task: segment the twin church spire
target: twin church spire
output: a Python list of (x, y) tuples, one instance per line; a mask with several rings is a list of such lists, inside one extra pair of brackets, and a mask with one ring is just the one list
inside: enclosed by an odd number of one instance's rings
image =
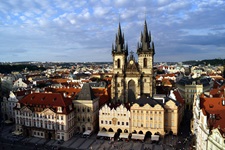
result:
[[(144, 31), (142, 32), (141, 33), (141, 38), (139, 43), (138, 41), (137, 48), (137, 52), (138, 54), (142, 52), (152, 52), (154, 56), (155, 52), (154, 47), (154, 43), (151, 39), (151, 34), (150, 30), (148, 33), (148, 29), (147, 24), (145, 19), (144, 27)], [(128, 44), (124, 42), (124, 34), (122, 34), (121, 27), (120, 23), (119, 22), (118, 33), (116, 35), (115, 46), (113, 43), (112, 46), (112, 54), (117, 54), (122, 53), (126, 54), (127, 57), (128, 53)]]

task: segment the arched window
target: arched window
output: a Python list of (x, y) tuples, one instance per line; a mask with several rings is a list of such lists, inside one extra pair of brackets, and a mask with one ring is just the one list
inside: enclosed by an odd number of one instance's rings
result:
[(147, 68), (147, 58), (144, 58), (143, 61), (143, 68)]
[(120, 68), (120, 59), (118, 59), (117, 62), (117, 68)]

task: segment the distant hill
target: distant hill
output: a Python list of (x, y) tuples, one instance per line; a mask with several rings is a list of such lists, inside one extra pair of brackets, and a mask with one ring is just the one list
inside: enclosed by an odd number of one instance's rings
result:
[(217, 58), (219, 59), (213, 59), (199, 60), (193, 60), (181, 62), (184, 64), (189, 65), (208, 65), (209, 64), (214, 66), (219, 65), (225, 65), (225, 59), (221, 59)]
[(0, 64), (0, 73), (4, 73), (7, 74), (13, 72), (18, 72), (16, 71), (20, 72), (24, 70), (25, 68), (29, 71), (42, 70), (42, 71), (47, 69), (44, 69), (46, 68), (35, 66), (37, 65), (25, 64), (12, 65), (10, 64)]

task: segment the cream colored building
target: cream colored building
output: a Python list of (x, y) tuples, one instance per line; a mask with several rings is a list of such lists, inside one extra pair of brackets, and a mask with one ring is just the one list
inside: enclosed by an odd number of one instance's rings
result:
[(22, 88), (27, 88), (28, 87), (27, 83), (23, 82), (22, 78), (20, 78), (14, 82), (13, 85), (13, 89)]
[(172, 99), (168, 97), (164, 97), (160, 99), (156, 99), (143, 96), (138, 99), (132, 102), (131, 103), (131, 107), (129, 104), (113, 105), (114, 104), (105, 105), (100, 109), (99, 114), (99, 126), (100, 130), (98, 131), (103, 131), (117, 133), (128, 133), (132, 135), (132, 138), (136, 139), (135, 138), (143, 140), (146, 138), (151, 137), (151, 135), (158, 135), (163, 136), (167, 133), (171, 132), (175, 135), (178, 133), (179, 127), (182, 117), (180, 117), (181, 111), (184, 110), (180, 107), (183, 105), (179, 101)]
[(60, 139), (66, 141), (72, 137), (74, 133), (74, 126), (75, 122), (74, 115), (74, 108), (71, 99), (63, 97), (63, 95), (59, 93), (33, 93), (29, 94), (19, 101), (14, 109), (15, 115), (15, 119), (16, 131), (13, 133), (22, 134), (25, 136), (31, 136), (43, 138), (48, 139), (53, 139), (57, 140)]
[(162, 136), (163, 136), (167, 133), (172, 132), (175, 136), (178, 132), (180, 123), (182, 118), (179, 117), (180, 111), (184, 111), (179, 107), (183, 105), (182, 104), (175, 100), (168, 97), (166, 97), (159, 99), (154, 99), (147, 97), (142, 97), (138, 99), (133, 104), (131, 107), (131, 129), (132, 133), (145, 134), (147, 134), (146, 133), (151, 135), (158, 134)]
[(98, 130), (98, 126), (99, 104), (99, 98), (97, 98), (95, 97), (91, 87), (89, 84), (90, 83), (85, 83), (82, 88), (82, 90), (78, 93), (78, 97), (74, 100), (73, 99), (73, 103), (75, 110), (75, 124), (76, 132), (80, 132), (83, 133), (86, 131), (90, 131), (92, 132)]
[(194, 96), (195, 94), (199, 94), (203, 92), (203, 84), (198, 82), (183, 78), (184, 79), (182, 79), (176, 84), (182, 96), (185, 100), (185, 109), (187, 109), (192, 110), (193, 106)]
[(130, 130), (130, 112), (129, 107), (131, 106), (125, 106), (122, 104), (118, 106), (117, 105), (109, 104), (110, 105), (105, 104), (99, 111), (99, 130), (101, 131), (114, 132), (127, 133), (131, 133)]
[(211, 133), (208, 138), (207, 149), (210, 150), (225, 150), (225, 135), (222, 131), (221, 133), (221, 129), (217, 128), (216, 128), (212, 130)]
[(136, 103), (132, 105), (131, 110), (131, 129), (132, 133), (144, 134), (145, 135), (148, 131), (151, 135), (159, 133), (157, 134), (163, 135), (165, 134), (164, 127), (164, 109), (161, 105), (157, 104), (153, 107), (151, 106), (147, 103), (143, 106), (141, 106)]

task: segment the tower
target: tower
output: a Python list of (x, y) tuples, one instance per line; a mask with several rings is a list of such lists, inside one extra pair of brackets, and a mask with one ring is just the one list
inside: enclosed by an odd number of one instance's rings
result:
[(141, 34), (141, 40), (138, 44), (137, 50), (138, 58), (138, 63), (136, 61), (132, 51), (128, 58), (128, 45), (124, 43), (124, 36), (121, 32), (121, 27), (119, 23), (118, 33), (116, 35), (115, 45), (112, 45), (113, 67), (113, 74), (111, 90), (111, 97), (114, 103), (119, 102), (126, 103), (135, 100), (140, 96), (144, 94), (148, 96), (153, 96), (153, 66), (154, 48), (154, 44), (151, 40), (151, 34), (148, 32), (146, 20), (144, 26), (144, 30)]
[(119, 76), (123, 77), (123, 76), (125, 73), (125, 69), (127, 61), (128, 51), (128, 45), (125, 45), (124, 40), (124, 34), (122, 34), (121, 29), (120, 23), (119, 22), (118, 33), (116, 35), (115, 46), (113, 43), (112, 46), (113, 66), (113, 74), (112, 83), (111, 94), (111, 98), (114, 99), (118, 100), (120, 96), (121, 99), (121, 95), (117, 94), (121, 92), (120, 83), (118, 83), (117, 77)]
[(143, 88), (141, 90), (141, 95), (144, 94), (148, 95), (152, 97), (153, 95), (153, 64), (155, 51), (154, 47), (154, 43), (155, 42), (151, 41), (151, 33), (149, 32), (148, 31), (146, 20), (145, 19), (144, 26), (144, 30), (145, 31), (141, 32), (140, 44), (138, 41), (137, 47), (137, 51), (139, 67), (140, 71), (142, 75), (140, 82)]

